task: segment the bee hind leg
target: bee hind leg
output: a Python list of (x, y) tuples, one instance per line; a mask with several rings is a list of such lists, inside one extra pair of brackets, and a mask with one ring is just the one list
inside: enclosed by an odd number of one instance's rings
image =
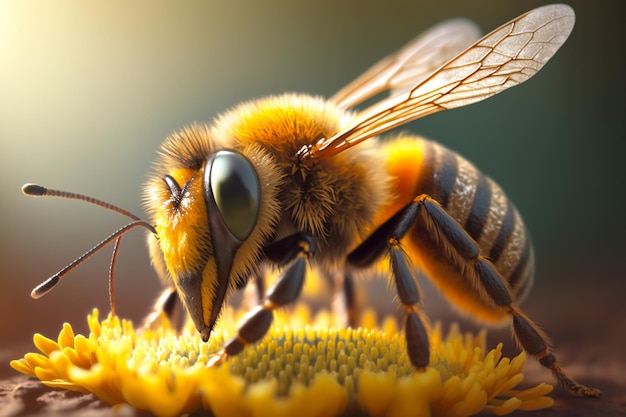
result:
[[(409, 297), (405, 302), (400, 284), (410, 284), (410, 279), (401, 277), (405, 272), (399, 273), (393, 268), (394, 258), (401, 261), (404, 257), (396, 253), (395, 244), (420, 217), (424, 221), (420, 223), (425, 226), (425, 233), (436, 241), (442, 253), (451, 263), (460, 267), (463, 276), (485, 300), (500, 308), (512, 317), (513, 331), (520, 346), (529, 354), (537, 359), (542, 366), (550, 370), (561, 385), (575, 396), (588, 397), (599, 397), (602, 392), (577, 383), (567, 376), (557, 363), (547, 337), (534, 322), (522, 313), (513, 303), (513, 298), (508, 286), (491, 261), (480, 254), (480, 250), (477, 244), (457, 221), (452, 218), (436, 201), (427, 195), (420, 195), (412, 201), (377, 229), (354, 251), (348, 257), (349, 262), (357, 265), (370, 263), (387, 249), (391, 250), (392, 271), (395, 276), (399, 297), (405, 307), (416, 298)], [(417, 323), (417, 318), (411, 318), (412, 312), (407, 314), (407, 344), (414, 367), (424, 364), (414, 362), (413, 356), (422, 357), (418, 352), (410, 352), (413, 348), (408, 341), (412, 336), (408, 334), (409, 329), (417, 333), (420, 329), (420, 323), (409, 324), (409, 319)], [(408, 290), (408, 295), (412, 294), (414, 290)], [(398, 270), (402, 271), (405, 266), (401, 266)], [(415, 342), (414, 346), (419, 346), (419, 342)]]
[(447, 248), (443, 250), (461, 267), (463, 274), (480, 293), (488, 300), (497, 306), (504, 309), (512, 318), (513, 332), (517, 341), (523, 350), (537, 359), (542, 366), (550, 370), (556, 378), (559, 384), (575, 396), (584, 397), (600, 397), (600, 391), (577, 383), (567, 376), (557, 363), (556, 358), (550, 346), (548, 337), (539, 329), (537, 325), (514, 305), (513, 297), (507, 284), (491, 261), (481, 255), (478, 245), (469, 235), (436, 201), (425, 196), (421, 196), (417, 198), (423, 203), (426, 227), (431, 233), (435, 233), (440, 246)]
[(305, 278), (308, 260), (315, 252), (316, 245), (314, 239), (306, 233), (296, 233), (269, 245), (265, 249), (265, 255), (267, 260), (280, 266), (287, 265), (283, 271), (266, 293), (261, 303), (249, 311), (243, 318), (234, 337), (225, 343), (223, 350), (209, 360), (208, 366), (213, 366), (220, 363), (228, 357), (240, 353), (246, 345), (258, 342), (268, 331), (273, 319), (273, 310), (287, 305), (295, 301), (301, 293)]

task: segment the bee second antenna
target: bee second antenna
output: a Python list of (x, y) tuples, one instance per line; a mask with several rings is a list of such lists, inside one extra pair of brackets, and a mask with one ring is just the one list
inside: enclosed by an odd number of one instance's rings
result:
[[(64, 276), (112, 241), (114, 240), (118, 240), (128, 231), (137, 227), (141, 227), (145, 228), (153, 233), (156, 233), (155, 228), (143, 220), (136, 220), (122, 227), (94, 246), (82, 255), (55, 274), (39, 285), (31, 292), (31, 296), (36, 299), (40, 298), (54, 288)], [(117, 254), (117, 248), (120, 244), (116, 244), (116, 248), (113, 254)], [(112, 260), (115, 261), (116, 257), (115, 255)]]
[(38, 184), (28, 183), (22, 186), (22, 191), (25, 195), (37, 197), (43, 196), (64, 198), (82, 201), (110, 210), (135, 220), (140, 220), (140, 218), (130, 212), (112, 204), (92, 197), (81, 194), (58, 190), (50, 189)]

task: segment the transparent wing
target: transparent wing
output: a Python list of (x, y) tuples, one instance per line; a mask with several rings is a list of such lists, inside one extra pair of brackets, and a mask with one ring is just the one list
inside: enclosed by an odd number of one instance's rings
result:
[(309, 149), (305, 158), (326, 158), (345, 150), (371, 137), (413, 120), (439, 111), (467, 105), (484, 99), (523, 82), (540, 70), (566, 40), (574, 26), (574, 12), (568, 5), (550, 5), (535, 9), (522, 15), (485, 36), (473, 45), (405, 92), (389, 97), (363, 111), (354, 125), (330, 138), (321, 141)]
[(343, 108), (349, 108), (370, 98), (386, 90), (407, 91), (419, 82), (423, 80), (435, 70), (469, 46), (480, 37), (480, 30), (474, 23), (463, 19), (454, 19), (442, 23), (432, 28), (414, 39), (397, 52), (380, 61), (351, 83), (333, 96), (330, 100)]

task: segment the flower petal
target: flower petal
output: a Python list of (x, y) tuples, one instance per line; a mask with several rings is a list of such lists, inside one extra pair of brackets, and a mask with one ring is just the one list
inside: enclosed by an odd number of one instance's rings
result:
[(398, 334), (396, 321), (385, 319), (382, 331), (375, 327), (378, 321), (374, 313), (368, 313), (365, 319), (369, 327), (352, 329), (336, 326), (336, 317), (329, 313), (317, 314), (313, 320), (309, 310), (301, 306), (290, 312), (277, 314), (276, 325), (260, 343), (246, 347), (241, 354), (230, 358), (219, 367), (207, 368), (206, 363), (235, 331), (242, 313), (226, 309), (219, 326), (206, 344), (194, 330), (178, 336), (165, 319), (157, 326), (138, 334), (129, 321), (110, 316), (100, 322), (97, 309), (88, 317), (89, 337), (74, 334), (71, 324), (64, 324), (57, 342), (39, 335), (34, 336), (35, 346), (44, 354), (30, 353), (10, 364), (17, 371), (39, 378), (47, 386), (92, 393), (110, 404), (127, 404), (163, 417), (179, 415), (203, 408), (218, 416), (334, 416), (347, 412), (366, 413), (373, 416), (467, 416), (487, 409), (497, 414), (506, 414), (518, 409), (533, 410), (552, 406), (553, 400), (544, 396), (552, 390), (552, 386), (543, 384), (521, 391), (513, 389), (522, 381), (525, 355), (521, 354), (510, 360), (502, 356), (502, 344), (487, 352), (484, 331), (477, 335), (463, 334), (454, 325), (444, 338), (439, 324), (431, 329), (431, 365), (422, 372), (414, 371), (408, 359), (403, 337)]

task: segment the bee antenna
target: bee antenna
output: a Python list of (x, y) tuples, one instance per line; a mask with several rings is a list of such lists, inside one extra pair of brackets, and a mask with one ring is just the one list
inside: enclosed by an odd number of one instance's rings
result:
[(115, 242), (109, 272), (109, 293), (111, 309), (111, 313), (115, 316), (114, 283), (114, 269), (121, 241), (124, 234), (133, 229), (138, 227), (142, 227), (150, 231), (151, 233), (156, 234), (154, 227), (130, 212), (107, 202), (88, 196), (80, 194), (52, 189), (36, 184), (29, 183), (22, 186), (22, 192), (26, 195), (38, 197), (43, 196), (59, 197), (83, 201), (115, 212), (130, 218), (134, 221), (122, 227), (94, 246), (57, 273), (53, 275), (33, 289), (31, 293), (31, 297), (37, 299), (43, 296), (52, 290), (64, 276), (114, 240)]
[(58, 197), (82, 201), (110, 210), (135, 220), (140, 220), (140, 218), (128, 211), (107, 202), (88, 196), (71, 192), (51, 189), (37, 184), (28, 183), (22, 186), (22, 191), (25, 195), (39, 197), (43, 196)]
[(46, 294), (54, 288), (64, 276), (89, 258), (114, 240), (116, 241), (116, 248), (114, 249), (113, 264), (117, 256), (117, 248), (119, 248), (119, 242), (122, 236), (127, 232), (137, 227), (142, 227), (153, 233), (157, 233), (152, 225), (142, 220), (135, 220), (119, 229), (100, 242), (55, 274), (33, 289), (30, 296), (37, 299)]

